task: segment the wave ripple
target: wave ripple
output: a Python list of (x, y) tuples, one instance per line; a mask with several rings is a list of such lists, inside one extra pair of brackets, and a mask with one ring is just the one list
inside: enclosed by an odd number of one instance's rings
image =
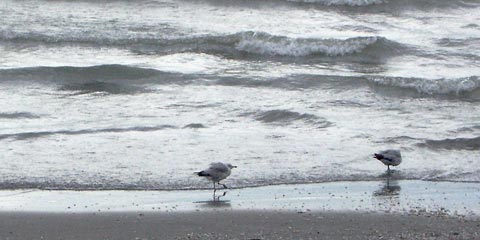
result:
[(434, 149), (460, 150), (463, 150), (476, 151), (480, 149), (480, 137), (477, 137), (473, 138), (456, 138), (452, 139), (434, 140), (427, 140), (423, 143), (419, 143), (418, 146), (422, 147), (426, 147)]
[(36, 115), (28, 112), (14, 112), (10, 113), (0, 113), (0, 119), (19, 119), (23, 118), (30, 119), (38, 118), (40, 117)]
[(0, 135), (0, 140), (4, 139), (11, 138), (18, 140), (25, 140), (29, 139), (61, 134), (62, 135), (74, 135), (89, 134), (106, 133), (110, 132), (110, 133), (133, 132), (144, 132), (157, 131), (169, 128), (174, 128), (174, 126), (168, 125), (162, 125), (158, 126), (144, 126), (124, 128), (115, 128), (93, 129), (71, 130), (44, 131), (32, 132), (28, 132), (8, 134), (4, 134)]
[(303, 121), (314, 125), (320, 128), (324, 128), (328, 127), (332, 125), (332, 123), (328, 121), (324, 118), (311, 114), (294, 112), (295, 111), (283, 110), (271, 110), (267, 111), (256, 113), (254, 115), (255, 120), (271, 124), (290, 124), (295, 121)]
[(371, 5), (380, 4), (386, 2), (385, 0), (286, 0), (289, 2), (310, 3), (316, 3), (328, 6), (336, 6), (340, 5), (353, 6), (367, 6)]

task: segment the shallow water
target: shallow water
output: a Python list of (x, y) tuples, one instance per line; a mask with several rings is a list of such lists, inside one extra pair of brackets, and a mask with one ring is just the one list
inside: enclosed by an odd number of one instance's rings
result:
[(287, 183), (378, 179), (386, 168), (371, 157), (374, 152), (388, 148), (400, 148), (405, 161), (398, 167), (397, 178), (480, 182), (480, 168), (476, 163), (480, 156), (480, 97), (479, 38), (480, 2), (475, 0), (461, 1), (406, 0), (398, 1), (323, 0), (311, 1), (255, 0), (233, 1), (214, 0), (196, 1), (7, 1), (0, 5), (0, 69), (0, 133), (1, 149), (0, 188), (109, 189), (176, 189), (209, 187), (209, 183), (192, 175), (214, 161), (230, 162), (239, 166), (227, 181), (229, 185), (239, 187)]

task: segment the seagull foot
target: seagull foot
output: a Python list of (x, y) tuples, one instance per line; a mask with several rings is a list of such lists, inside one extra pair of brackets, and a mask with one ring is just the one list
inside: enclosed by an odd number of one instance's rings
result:
[(220, 198), (226, 196), (226, 193), (228, 192), (223, 192), (223, 194), (219, 196), (214, 197), (214, 201), (220, 201)]

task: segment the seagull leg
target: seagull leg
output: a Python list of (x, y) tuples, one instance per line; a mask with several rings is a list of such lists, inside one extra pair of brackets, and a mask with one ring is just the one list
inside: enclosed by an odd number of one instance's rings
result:
[[(215, 194), (214, 197), (215, 200), (216, 198), (219, 202), (220, 200), (220, 198), (225, 196), (227, 192), (226, 191), (220, 196), (218, 196), (215, 198)], [(228, 189), (228, 187), (226, 185), (219, 182), (218, 181), (218, 185), (221, 185), (225, 188), (223, 189)]]
[(214, 188), (213, 195), (213, 199), (215, 202), (216, 197), (215, 199), (216, 187), (215, 182), (213, 182)]
[(221, 185), (226, 189), (228, 189), (228, 188), (225, 184), (219, 183)]
[(217, 196), (217, 200), (220, 201), (220, 198), (225, 196), (227, 192), (222, 192), (224, 193), (220, 196)]

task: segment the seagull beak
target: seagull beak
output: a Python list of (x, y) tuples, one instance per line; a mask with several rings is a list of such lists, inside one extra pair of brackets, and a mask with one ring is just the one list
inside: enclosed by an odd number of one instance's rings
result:
[(237, 166), (232, 166), (232, 168), (237, 168)]

